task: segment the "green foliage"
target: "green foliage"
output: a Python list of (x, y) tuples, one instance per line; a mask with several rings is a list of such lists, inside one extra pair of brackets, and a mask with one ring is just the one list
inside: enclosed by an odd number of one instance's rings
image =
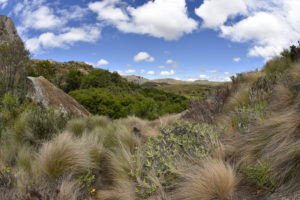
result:
[(219, 85), (215, 85), (193, 84), (173, 84), (169, 85), (161, 85), (155, 88), (171, 93), (173, 93), (184, 96), (190, 99), (204, 99), (212, 92), (221, 87)]
[(92, 88), (86, 89), (73, 91), (68, 93), (73, 97), (93, 114), (104, 115), (108, 116), (115, 119), (119, 118), (123, 118), (129, 115), (135, 115), (139, 117), (152, 120), (157, 118), (162, 115), (181, 112), (186, 109), (188, 102), (186, 98), (181, 96), (161, 91), (154, 89), (140, 89), (140, 92), (138, 94), (130, 93), (120, 90), (119, 92), (115, 92), (117, 90), (112, 90), (101, 88)]
[(282, 52), (280, 57), (276, 57), (268, 61), (265, 65), (263, 69), (266, 73), (267, 75), (276, 74), (281, 74), (286, 72), (292, 65), (292, 63), (299, 61), (300, 57), (300, 44), (299, 42), (298, 46), (292, 45), (290, 48), (290, 50), (285, 50)]
[(80, 186), (87, 190), (88, 193), (93, 194), (94, 192), (96, 178), (91, 169), (89, 169), (85, 172), (87, 173), (84, 173), (78, 176), (77, 180)]
[(25, 101), (21, 103), (17, 96), (10, 94), (5, 94), (0, 100), (0, 109), (1, 123), (0, 125), (1, 131), (12, 123), (14, 123), (16, 119), (26, 108), (30, 106), (28, 102), (26, 101)]
[(142, 155), (136, 155), (134, 158), (137, 163), (141, 158), (143, 162), (143, 166), (131, 172), (131, 175), (137, 179), (138, 181), (137, 193), (144, 198), (156, 191), (158, 187), (153, 178), (154, 177), (158, 178), (159, 182), (167, 189), (172, 188), (174, 185), (176, 177), (175, 172), (177, 165), (176, 161), (183, 160), (193, 163), (197, 163), (201, 159), (207, 156), (209, 152), (215, 148), (212, 141), (218, 137), (214, 132), (216, 127), (206, 124), (195, 124), (184, 121), (178, 121), (173, 126), (163, 127), (161, 130), (161, 135), (155, 138), (148, 138), (142, 150)]
[(76, 69), (72, 69), (67, 73), (66, 78), (66, 87), (65, 91), (67, 92), (78, 89), (79, 87), (80, 89), (81, 82), (84, 75), (83, 74), (83, 73)]
[(42, 76), (49, 80), (53, 79), (55, 77), (56, 73), (56, 69), (55, 65), (50, 62), (51, 61), (45, 60), (47, 61), (40, 61), (32, 66), (29, 66), (27, 70), (28, 70), (28, 75), (31, 76), (35, 77)]
[(54, 134), (64, 129), (70, 117), (63, 113), (59, 111), (50, 109), (48, 110), (43, 109), (39, 107), (33, 107), (32, 109), (28, 111), (27, 120), (28, 127), (30, 131), (36, 139), (40, 140), (51, 139)]
[(244, 175), (246, 176), (249, 181), (255, 184), (256, 184), (257, 187), (261, 189), (267, 189), (273, 191), (278, 186), (277, 181), (273, 173), (270, 160), (263, 162), (258, 162), (255, 166), (251, 167), (244, 168), (241, 170)]
[(266, 118), (267, 116), (267, 107), (268, 103), (265, 101), (260, 101), (250, 106), (238, 106), (234, 109), (233, 114), (231, 117), (231, 126), (237, 130), (247, 130), (250, 124), (256, 120), (262, 120)]

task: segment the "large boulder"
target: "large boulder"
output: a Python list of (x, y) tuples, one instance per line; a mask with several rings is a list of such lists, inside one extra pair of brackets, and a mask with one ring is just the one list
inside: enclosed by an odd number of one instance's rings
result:
[(27, 96), (33, 101), (39, 104), (43, 107), (47, 109), (50, 108), (55, 108), (60, 110), (65, 113), (71, 114), (77, 117), (82, 117), (90, 115), (90, 113), (80, 104), (73, 98), (57, 87), (51, 83), (46, 79), (44, 77), (40, 76), (41, 77), (28, 77), (29, 85), (28, 93)]
[(7, 41), (14, 41), (18, 40), (21, 41), (21, 39), (18, 34), (14, 24), (11, 18), (8, 17), (3, 15), (0, 15), (0, 42)]

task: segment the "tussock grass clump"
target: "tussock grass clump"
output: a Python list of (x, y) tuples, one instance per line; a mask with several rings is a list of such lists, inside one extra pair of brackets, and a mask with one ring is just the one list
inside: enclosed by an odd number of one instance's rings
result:
[(66, 132), (59, 135), (54, 139), (44, 144), (41, 148), (39, 152), (37, 160), (40, 166), (42, 171), (51, 177), (59, 177), (65, 173), (68, 172), (76, 173), (80, 173), (85, 171), (90, 168), (95, 168), (95, 164), (93, 163), (91, 158), (89, 154), (89, 144), (81, 141), (78, 139), (72, 137), (69, 133)]
[(80, 188), (77, 182), (73, 180), (64, 179), (61, 184), (59, 190), (58, 200), (78, 200), (80, 195)]
[(76, 119), (70, 120), (67, 124), (66, 130), (72, 133), (76, 136), (80, 136), (85, 132), (90, 132), (96, 129), (97, 128), (104, 128), (111, 123), (111, 121), (108, 117), (104, 116), (91, 116), (81, 119)]
[(221, 200), (231, 199), (234, 193), (235, 187), (237, 183), (237, 179), (235, 173), (233, 169), (229, 164), (224, 162), (225, 161), (210, 159), (204, 159), (200, 165), (191, 166), (187, 168), (182, 171), (179, 171), (179, 175), (182, 179), (173, 195), (172, 199), (177, 200), (212, 200), (216, 199)]
[[(257, 160), (263, 163), (269, 162), (272, 173), (270, 180), (276, 180), (276, 185), (272, 184), (271, 190), (275, 188), (287, 183), (294, 183), (290, 186), (294, 188), (300, 187), (299, 173), (300, 169), (300, 141), (298, 136), (300, 124), (299, 108), (293, 106), (283, 112), (273, 113), (271, 117), (259, 125), (253, 126), (250, 128), (250, 132), (239, 136), (232, 140), (232, 145), (236, 148), (233, 155), (238, 162), (238, 166), (242, 168), (253, 168), (258, 165)], [(269, 187), (268, 185), (264, 185), (265, 187)]]
[(105, 190), (101, 190), (97, 191), (96, 195), (96, 199), (101, 200), (109, 200), (113, 199), (122, 200), (133, 200), (137, 199), (136, 196), (135, 189), (135, 185), (133, 182), (129, 181), (120, 180), (116, 180), (113, 186), (109, 189)]

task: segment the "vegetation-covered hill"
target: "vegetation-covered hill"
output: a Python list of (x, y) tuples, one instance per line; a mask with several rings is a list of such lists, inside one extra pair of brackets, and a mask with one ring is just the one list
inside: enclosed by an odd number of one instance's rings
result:
[(49, 60), (44, 61), (38, 60), (33, 60), (27, 69), (28, 76), (43, 76), (72, 96), (74, 98), (93, 114), (104, 115), (114, 118), (121, 118), (130, 115), (134, 115), (146, 119), (155, 119), (163, 115), (182, 112), (186, 109), (189, 102), (188, 98), (180, 95), (153, 88), (143, 88), (138, 84), (128, 81), (117, 73), (116, 72), (112, 73), (106, 70), (93, 68), (89, 65), (78, 62), (61, 63)]

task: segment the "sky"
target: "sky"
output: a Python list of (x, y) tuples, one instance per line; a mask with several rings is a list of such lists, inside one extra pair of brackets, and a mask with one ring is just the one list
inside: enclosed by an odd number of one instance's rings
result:
[(267, 60), (280, 54), (282, 50), (297, 42), (300, 38), (300, 0), (142, 0), (0, 0), (0, 14), (6, 15), (12, 18), (18, 31), (33, 59), (50, 59), (58, 61), (83, 61), (96, 67), (118, 72), (122, 75), (139, 75), (150, 79), (165, 78), (171, 78), (190, 81), (197, 80), (226, 81), (230, 80), (230, 76), (243, 72), (261, 68)]

